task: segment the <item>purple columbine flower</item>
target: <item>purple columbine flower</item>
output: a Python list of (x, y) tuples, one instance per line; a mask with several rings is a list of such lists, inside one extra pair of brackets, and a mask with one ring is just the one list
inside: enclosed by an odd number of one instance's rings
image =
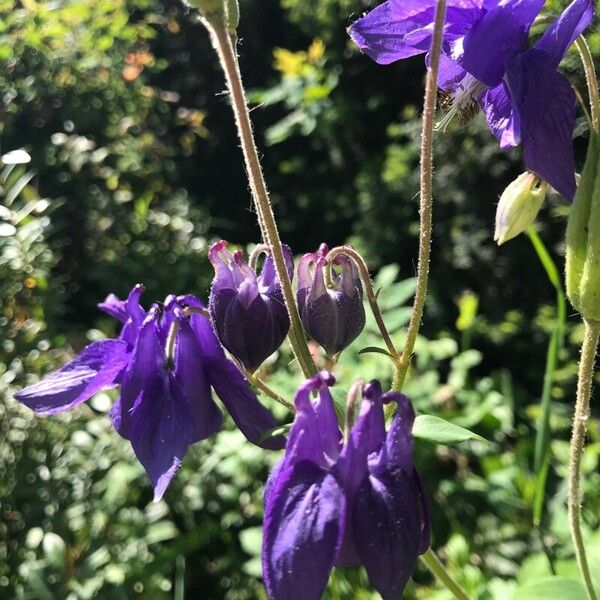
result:
[[(327, 261), (328, 248), (326, 244), (322, 244), (317, 252), (305, 254), (299, 262), (297, 299), (300, 315), (304, 328), (311, 337), (323, 347), (328, 355), (332, 356), (345, 348), (356, 339), (365, 326), (365, 314), (361, 281), (355, 264), (347, 255), (337, 255), (332, 264), (341, 266), (341, 274), (331, 270), (333, 287), (327, 288), (324, 271)], [(310, 271), (314, 262), (314, 274)]]
[[(221, 241), (214, 244), (209, 251), (209, 259), (215, 269), (215, 277), (212, 284), (209, 302), (209, 311), (218, 336), (223, 346), (251, 372), (255, 371), (263, 361), (281, 346), (289, 330), (290, 323), (280, 283), (277, 277), (272, 257), (267, 255), (259, 277), (246, 263), (240, 250), (232, 254), (227, 251), (227, 242)], [(293, 274), (293, 261), (290, 249), (284, 245), (284, 254), (290, 279)]]
[[(415, 414), (408, 399), (400, 393), (382, 393), (379, 383), (374, 381), (365, 388), (358, 418), (344, 440), (338, 424), (329, 387), (335, 382), (331, 374), (322, 372), (300, 386), (295, 397), (296, 415), (287, 443), (285, 456), (269, 477), (265, 490), (265, 512), (262, 555), (264, 581), (270, 600), (320, 600), (333, 566), (364, 566), (372, 586), (387, 600), (398, 600), (413, 570), (418, 556), (427, 550), (430, 540), (430, 519), (421, 481), (413, 465), (411, 432)], [(397, 402), (397, 410), (389, 431), (385, 431), (383, 404), (390, 401)], [(316, 399), (311, 398), (313, 391), (319, 391)]]
[[(569, 83), (556, 69), (576, 38), (590, 23), (593, 16), (593, 0), (574, 0), (549, 28), (533, 47), (528, 47), (529, 30), (543, 5), (544, 0), (449, 0), (448, 5), (438, 82), (447, 103), (452, 105), (447, 118), (455, 115), (464, 120), (468, 118), (481, 106), (485, 113), (490, 130), (497, 138), (503, 151), (523, 143), (526, 167), (548, 182), (568, 199), (572, 201), (575, 191), (575, 168), (572, 138), (576, 113), (576, 99)], [(385, 64), (426, 52), (430, 49), (435, 9), (434, 0), (388, 0), (349, 27), (349, 34), (361, 49), (378, 63)]]
[[(207, 318), (199, 313), (185, 316), (184, 309), (188, 307), (204, 308), (202, 302), (193, 296), (168, 297), (163, 306), (155, 305), (147, 312), (138, 303), (144, 287), (137, 284), (123, 302), (111, 294), (99, 307), (123, 323), (119, 338), (99, 341), (90, 344), (73, 360), (37, 383), (23, 389), (14, 397), (40, 415), (51, 415), (68, 410), (87, 400), (101, 389), (120, 384), (121, 393), (111, 410), (111, 420), (116, 430), (129, 441), (153, 484), (155, 501), (161, 498), (180, 465), (188, 446), (213, 434), (222, 426), (222, 415), (212, 398), (211, 386), (218, 395), (240, 429), (250, 441), (263, 447), (275, 449), (283, 447), (284, 440), (280, 437), (261, 442), (263, 434), (277, 425), (273, 416), (260, 402), (237, 367), (226, 358)], [(166, 349), (169, 332), (175, 335), (172, 356), (167, 356)]]

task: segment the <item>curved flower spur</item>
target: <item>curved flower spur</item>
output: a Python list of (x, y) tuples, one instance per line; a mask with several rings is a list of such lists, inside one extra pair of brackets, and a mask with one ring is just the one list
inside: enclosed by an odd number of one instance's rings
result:
[[(276, 274), (272, 257), (267, 255), (259, 276), (244, 260), (241, 251), (230, 253), (227, 249), (227, 241), (219, 241), (210, 248), (208, 256), (215, 270), (209, 301), (209, 311), (218, 337), (225, 348), (244, 365), (247, 370), (252, 373), (272, 354), (281, 346), (289, 330), (290, 322), (284, 302), (281, 286)], [(293, 261), (290, 248), (283, 246), (287, 269), (291, 279), (293, 275)]]
[[(265, 584), (270, 600), (320, 600), (333, 566), (364, 566), (371, 584), (385, 600), (398, 600), (413, 571), (418, 557), (428, 549), (430, 540), (430, 517), (420, 478), (413, 465), (411, 432), (415, 414), (407, 397), (397, 392), (382, 393), (380, 383), (375, 380), (364, 388), (356, 422), (348, 424), (345, 436), (340, 431), (329, 387), (336, 383), (333, 375), (325, 371), (302, 383), (295, 396), (296, 413), (283, 458), (270, 475), (264, 493), (265, 512), (262, 557)], [(385, 430), (384, 403), (396, 402), (397, 409), (389, 430)], [(351, 391), (349, 405), (355, 402)]]
[(188, 315), (189, 309), (204, 310), (204, 304), (194, 296), (169, 296), (162, 305), (154, 304), (147, 313), (138, 303), (144, 287), (136, 285), (124, 302), (112, 294), (98, 307), (123, 323), (119, 338), (95, 342), (85, 347), (76, 358), (38, 382), (18, 392), (14, 397), (40, 415), (51, 415), (68, 410), (87, 400), (103, 388), (120, 385), (121, 392), (110, 413), (113, 425), (120, 435), (131, 442), (134, 452), (144, 467), (153, 485), (155, 502), (161, 498), (182, 461), (188, 446), (215, 433), (222, 426), (222, 414), (212, 398), (211, 387), (216, 392), (239, 428), (249, 441), (269, 449), (281, 449), (285, 441), (281, 436), (264, 440), (263, 435), (277, 425), (275, 418), (260, 402), (237, 367), (226, 358), (209, 321), (204, 315), (193, 313)]
[(352, 343), (365, 327), (365, 312), (363, 302), (363, 289), (357, 268), (352, 259), (344, 254), (339, 254), (332, 260), (333, 266), (341, 266), (341, 272), (337, 273), (334, 268), (330, 268), (331, 286), (326, 283), (329, 250), (327, 244), (321, 244), (317, 252), (305, 254), (300, 261), (298, 269), (298, 279), (297, 300), (302, 323), (307, 333), (324, 348), (328, 356), (332, 357)]

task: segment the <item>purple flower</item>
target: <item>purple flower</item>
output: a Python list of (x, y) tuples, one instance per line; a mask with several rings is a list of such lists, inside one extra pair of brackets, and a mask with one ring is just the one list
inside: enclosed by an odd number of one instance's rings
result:
[[(301, 319), (306, 332), (324, 348), (328, 355), (332, 356), (345, 348), (358, 337), (365, 325), (365, 312), (363, 302), (362, 287), (356, 266), (350, 258), (344, 255), (338, 255), (332, 263), (341, 266), (341, 274), (331, 270), (333, 287), (327, 288), (324, 270), (327, 263), (326, 256), (328, 252), (328, 245), (322, 244), (317, 252), (304, 255), (299, 262), (297, 300)], [(314, 262), (314, 273), (311, 273), (311, 266)]]
[[(575, 96), (568, 81), (556, 69), (576, 38), (590, 23), (593, 16), (593, 0), (574, 0), (550, 27), (532, 48), (527, 48), (530, 27), (544, 4), (543, 0), (449, 0), (438, 82), (446, 97), (445, 102), (452, 105), (447, 118), (454, 116), (466, 120), (480, 105), (484, 111), (490, 128), (504, 150), (523, 143), (526, 167), (547, 181), (568, 199), (572, 200), (575, 190), (575, 166), (572, 142), (576, 105)], [(362, 50), (379, 63), (385, 64), (428, 51), (431, 43), (435, 2), (431, 0), (388, 0), (354, 23), (348, 30), (352, 38)]]
[[(400, 393), (382, 393), (379, 383), (374, 381), (365, 388), (358, 417), (345, 441), (340, 431), (328, 386), (334, 383), (332, 374), (322, 372), (299, 387), (295, 399), (297, 412), (287, 443), (285, 456), (270, 476), (265, 489), (265, 513), (262, 558), (265, 584), (270, 600), (318, 600), (323, 593), (333, 566), (364, 566), (372, 586), (387, 600), (398, 600), (413, 570), (418, 556), (428, 548), (430, 539), (429, 516), (422, 485), (413, 465), (411, 432), (415, 414), (408, 399)], [(383, 404), (390, 401), (397, 402), (397, 411), (389, 431), (385, 431)], [(310, 398), (313, 391), (319, 391), (316, 399)]]
[[(215, 277), (212, 284), (209, 302), (209, 310), (218, 336), (223, 346), (245, 366), (250, 372), (254, 372), (264, 360), (278, 349), (284, 341), (290, 326), (289, 317), (284, 302), (281, 286), (276, 274), (272, 257), (267, 255), (259, 277), (244, 261), (242, 253), (238, 251), (233, 254), (227, 251), (227, 242), (220, 240), (209, 249), (209, 259), (215, 269)], [(290, 278), (293, 274), (293, 262), (291, 252), (288, 247), (284, 245), (284, 253)]]
[[(87, 400), (101, 389), (120, 384), (121, 393), (111, 410), (111, 419), (116, 430), (131, 443), (136, 455), (146, 470), (154, 488), (155, 500), (160, 500), (180, 465), (188, 446), (213, 434), (222, 426), (222, 415), (212, 398), (211, 386), (218, 395), (240, 429), (250, 441), (266, 448), (282, 448), (284, 440), (280, 437), (261, 442), (262, 434), (278, 425), (270, 412), (261, 404), (236, 366), (226, 358), (207, 318), (200, 314), (184, 315), (185, 307), (203, 308), (202, 302), (193, 296), (168, 297), (163, 306), (155, 305), (147, 312), (138, 303), (144, 287), (137, 284), (123, 302), (111, 294), (99, 307), (123, 323), (119, 338), (91, 343), (74, 359), (39, 382), (22, 390), (15, 395), (16, 399), (41, 415), (51, 415), (68, 410)], [(166, 349), (169, 332), (175, 333), (172, 357), (167, 356)]]

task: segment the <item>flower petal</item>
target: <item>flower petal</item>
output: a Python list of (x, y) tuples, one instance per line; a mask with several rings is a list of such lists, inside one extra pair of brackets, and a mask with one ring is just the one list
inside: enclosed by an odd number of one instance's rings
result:
[(521, 140), (521, 126), (519, 114), (514, 109), (508, 88), (505, 82), (501, 82), (497, 87), (486, 90), (481, 99), (489, 128), (498, 140), (502, 150), (506, 150), (519, 144)]
[(382, 467), (389, 469), (395, 469), (400, 468), (410, 474), (413, 470), (413, 461), (412, 448), (413, 444), (412, 429), (415, 418), (414, 410), (410, 401), (405, 395), (397, 392), (388, 392), (382, 397), (384, 402), (396, 402), (396, 409), (391, 426), (386, 435), (385, 443), (381, 449), (384, 456)]
[(261, 447), (269, 449), (282, 449), (286, 443), (283, 435), (261, 441), (262, 436), (268, 431), (276, 427), (278, 423), (273, 416), (260, 402), (247, 381), (239, 370), (231, 361), (220, 357), (209, 356), (202, 358), (202, 363), (206, 377), (229, 412), (236, 424), (249, 441)]
[(411, 476), (401, 471), (385, 471), (376, 477), (372, 475), (364, 480), (356, 496), (351, 512), (352, 524), (357, 551), (369, 577), (370, 584), (380, 593), (384, 600), (396, 600), (402, 596), (402, 592), (415, 567), (418, 555), (421, 550), (421, 526), (419, 508), (419, 495)]
[(270, 492), (265, 502), (262, 557), (265, 586), (271, 600), (319, 600), (325, 588), (339, 547), (345, 508), (345, 501), (341, 488), (333, 477), (309, 461), (303, 461), (278, 471), (273, 475), (276, 479), (270, 486)]
[[(448, 91), (457, 89), (460, 83), (468, 73), (457, 63), (443, 54), (441, 54), (438, 76), (438, 85), (441, 90)], [(428, 67), (429, 67), (430, 58), (428, 53), (426, 62)]]
[(543, 5), (545, 0), (504, 0), (484, 13), (460, 42), (453, 47), (450, 57), (458, 62), (461, 66), (478, 80), (493, 88), (500, 83), (505, 73), (505, 65), (511, 62), (526, 47), (529, 29)]
[[(416, 48), (405, 43), (404, 36), (433, 22), (433, 2), (420, 2), (416, 0), (408, 0), (401, 3), (395, 0), (388, 0), (371, 11), (351, 25), (348, 29), (349, 35), (361, 50), (379, 64), (387, 64), (425, 52), (428, 49)], [(428, 38), (432, 38), (430, 32)]]
[(146, 382), (150, 381), (155, 377), (159, 367), (163, 368), (165, 361), (164, 352), (160, 346), (156, 322), (158, 314), (157, 310), (153, 309), (149, 313), (141, 327), (130, 361), (121, 381), (121, 392), (120, 396), (111, 409), (111, 417), (113, 425), (120, 435), (129, 440), (129, 416), (141, 399), (141, 392)]
[(535, 47), (539, 51), (544, 52), (555, 67), (560, 63), (575, 40), (590, 24), (593, 17), (594, 9), (592, 0), (574, 0), (563, 12), (546, 31), (537, 43)]
[(15, 394), (15, 398), (36, 412), (41, 415), (52, 415), (72, 408), (88, 399), (101, 389), (113, 385), (121, 372), (127, 364), (129, 356), (126, 343), (119, 340), (105, 340), (91, 343), (74, 359), (58, 370), (52, 373), (37, 383), (27, 387)]
[[(190, 325), (195, 335), (202, 356), (210, 356), (224, 358), (225, 356), (223, 349), (217, 338), (209, 318), (200, 314), (191, 314), (189, 321)], [(189, 306), (194, 308), (205, 309), (206, 305), (196, 297), (192, 295), (186, 295), (178, 297), (178, 302), (183, 306)]]
[(352, 428), (337, 465), (346, 494), (350, 502), (366, 476), (368, 471), (368, 457), (375, 452), (379, 452), (385, 440), (385, 424), (381, 394), (381, 388), (378, 382), (372, 382), (365, 390), (358, 417)]
[(197, 428), (198, 420), (194, 418), (194, 409), (171, 373), (157, 371), (149, 380), (145, 381), (138, 401), (128, 417), (127, 437), (131, 442), (136, 455), (144, 467), (153, 485), (155, 502), (160, 500), (180, 465), (189, 445), (201, 439), (200, 433)]
[[(271, 254), (268, 254), (265, 259), (260, 275), (258, 276), (258, 280), (261, 290), (267, 290), (262, 292), (270, 295), (278, 291), (280, 295), (281, 286), (278, 278), (276, 272), (273, 258)], [(294, 267), (293, 256), (291, 250), (287, 245), (283, 244), (283, 253), (287, 271), (291, 281), (293, 279)]]
[(213, 400), (210, 386), (202, 368), (200, 368), (200, 351), (193, 331), (187, 319), (180, 318), (176, 341), (175, 364), (174, 377), (192, 408), (191, 414), (194, 424), (195, 434), (198, 440), (207, 438), (221, 428), (223, 419), (221, 412)]
[(158, 311), (151, 311), (141, 328), (131, 363), (123, 379), (120, 400), (114, 405), (111, 415), (115, 427), (120, 434), (131, 442), (136, 455), (146, 470), (154, 488), (155, 502), (161, 498), (178, 468), (189, 445), (210, 435), (220, 424), (220, 415), (212, 400), (209, 387), (202, 374), (194, 374), (193, 369), (200, 370), (193, 344), (195, 340), (193, 333), (183, 321), (177, 335), (174, 373), (167, 367), (157, 322)]
[(569, 200), (573, 199), (576, 187), (575, 180), (575, 164), (572, 137), (576, 115), (576, 101), (574, 92), (566, 78), (555, 70), (554, 63), (545, 54), (534, 48), (520, 56), (513, 64), (507, 72), (509, 88), (521, 119), (521, 135), (524, 148), (525, 165), (532, 171), (552, 185), (555, 189)]
[(127, 342), (130, 348), (133, 348), (140, 328), (145, 316), (145, 312), (140, 305), (139, 301), (144, 289), (143, 285), (137, 284), (132, 289), (129, 294), (127, 299), (123, 301), (119, 300), (114, 294), (109, 294), (104, 302), (98, 304), (98, 307), (105, 312), (124, 323), (119, 338)]
[[(331, 395), (327, 386), (333, 385), (334, 381), (333, 377), (330, 373), (323, 371), (300, 385), (295, 396), (296, 412), (293, 425), (290, 431), (286, 448), (286, 460), (291, 464), (304, 460), (308, 460), (324, 468), (328, 466), (338, 458), (341, 435)], [(311, 393), (318, 390), (317, 398), (311, 400)]]

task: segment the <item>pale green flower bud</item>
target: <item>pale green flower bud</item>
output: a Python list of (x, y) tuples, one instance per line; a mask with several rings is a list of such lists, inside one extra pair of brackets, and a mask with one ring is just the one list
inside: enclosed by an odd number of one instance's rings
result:
[(549, 185), (531, 172), (524, 172), (506, 188), (501, 197), (497, 208), (494, 240), (500, 245), (520, 234), (533, 223), (544, 201)]
[(593, 133), (590, 140), (586, 161), (571, 210), (567, 227), (566, 282), (567, 294), (574, 308), (579, 311), (584, 318), (591, 321), (600, 321), (600, 135)]

